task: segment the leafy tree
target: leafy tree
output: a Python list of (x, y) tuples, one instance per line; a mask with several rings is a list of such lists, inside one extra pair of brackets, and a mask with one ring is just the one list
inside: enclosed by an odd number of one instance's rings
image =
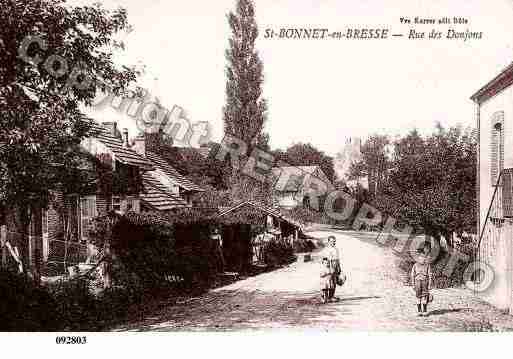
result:
[(232, 34), (226, 54), (226, 58), (228, 62), (226, 69), (227, 82), (226, 87), (226, 104), (224, 108), (224, 132), (236, 137), (247, 144), (249, 152), (256, 144), (265, 147), (268, 142), (268, 136), (262, 133), (267, 115), (267, 105), (266, 100), (262, 98), (262, 85), (264, 80), (263, 71), (263, 64), (255, 47), (255, 42), (258, 36), (258, 30), (255, 18), (255, 12), (252, 0), (238, 0), (235, 13), (230, 11), (228, 19)]
[(369, 193), (374, 197), (379, 194), (385, 182), (390, 164), (390, 140), (388, 136), (375, 134), (368, 138), (361, 148), (362, 157), (361, 161), (351, 164), (349, 177), (354, 179), (367, 176), (369, 185)]
[[(255, 47), (255, 43), (258, 36), (258, 29), (255, 17), (254, 5), (252, 0), (238, 0), (235, 12), (228, 13), (228, 20), (232, 33), (226, 53), (226, 58), (228, 62), (226, 69), (227, 82), (226, 87), (226, 104), (223, 109), (224, 130), (225, 134), (233, 136), (245, 143), (249, 154), (256, 147), (263, 149), (269, 149), (269, 136), (262, 131), (267, 118), (267, 102), (262, 96), (262, 85), (264, 80), (263, 71), (263, 64)], [(270, 182), (260, 182), (239, 172), (236, 168), (232, 168), (230, 185), (233, 201), (251, 199), (269, 202), (271, 195)], [(240, 162), (245, 164), (245, 158)]]
[[(135, 79), (136, 72), (130, 68), (117, 69), (112, 60), (112, 50), (124, 46), (115, 40), (115, 34), (129, 28), (124, 8), (109, 12), (100, 5), (77, 7), (71, 7), (62, 0), (0, 0), (0, 15), (2, 19), (0, 35), (0, 111), (2, 118), (0, 125), (0, 204), (3, 211), (16, 211), (18, 231), (25, 236), (22, 242), (22, 254), (25, 265), (37, 277), (42, 245), (39, 241), (30, 247), (26, 236), (31, 216), (38, 218), (41, 208), (48, 204), (51, 191), (61, 185), (65, 191), (67, 183), (62, 183), (67, 171), (76, 168), (80, 163), (76, 149), (81, 140), (88, 132), (86, 117), (81, 110), (81, 106), (93, 104), (97, 87), (95, 79), (100, 79), (118, 93)], [(27, 261), (29, 247), (35, 249), (31, 256), (35, 261), (29, 265)], [(37, 234), (41, 234), (41, 227), (36, 225), (34, 229)]]
[(438, 124), (435, 132), (425, 138), (421, 137), (418, 132), (413, 131), (395, 143), (393, 167), (387, 184), (383, 191), (383, 195), (375, 200), (378, 207), (384, 209), (394, 217), (415, 228), (424, 230), (427, 234), (439, 239), (442, 234), (449, 242), (454, 232), (458, 233), (474, 231), (476, 218), (476, 201), (475, 196), (477, 143), (474, 133), (469, 129), (464, 130), (458, 127), (446, 129)]

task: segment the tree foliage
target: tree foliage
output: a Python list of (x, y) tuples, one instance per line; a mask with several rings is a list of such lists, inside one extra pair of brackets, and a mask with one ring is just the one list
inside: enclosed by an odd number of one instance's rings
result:
[[(255, 47), (255, 43), (259, 34), (255, 16), (255, 8), (252, 0), (238, 0), (235, 12), (228, 13), (228, 20), (232, 33), (226, 53), (228, 64), (226, 68), (227, 81), (226, 86), (226, 104), (224, 108), (224, 133), (233, 136), (245, 143), (248, 156), (256, 146), (265, 150), (269, 150), (269, 137), (263, 130), (267, 117), (267, 104), (263, 96), (262, 84), (264, 80), (263, 71), (263, 64)], [(240, 173), (240, 169), (232, 168), (229, 184), (232, 200), (236, 201), (252, 199), (269, 203), (271, 196), (271, 189), (270, 182), (261, 182)], [(243, 158), (243, 164), (247, 158)]]
[(475, 196), (476, 176), (477, 141), (473, 131), (456, 127), (447, 129), (438, 124), (436, 130), (428, 136), (423, 137), (416, 131), (412, 131), (406, 136), (394, 142), (393, 165), (389, 175), (389, 179), (383, 190), (383, 194), (376, 199), (376, 205), (404, 223), (412, 226), (417, 229), (422, 229), (428, 234), (438, 238), (443, 234), (448, 240), (452, 233), (473, 232), (475, 228), (476, 214), (476, 200)]
[(380, 193), (387, 179), (388, 171), (390, 167), (390, 140), (388, 136), (375, 134), (369, 137), (361, 147), (362, 160), (352, 164), (350, 168), (349, 179), (356, 179), (362, 177), (367, 177), (369, 185), (369, 194), (374, 197)]
[(228, 19), (232, 34), (229, 40), (229, 47), (226, 52), (227, 65), (226, 70), (227, 81), (226, 86), (226, 104), (224, 108), (224, 132), (243, 141), (248, 147), (249, 152), (256, 145), (267, 146), (269, 138), (262, 132), (267, 117), (267, 105), (262, 96), (262, 85), (264, 80), (263, 71), (263, 64), (255, 47), (255, 42), (258, 36), (258, 28), (256, 23), (254, 6), (252, 0), (237, 0), (236, 11), (228, 13)]
[[(89, 131), (85, 117), (80, 106), (92, 104), (97, 87), (95, 79), (100, 79), (119, 92), (135, 79), (136, 71), (126, 67), (120, 69), (113, 64), (112, 51), (124, 46), (115, 39), (115, 34), (129, 28), (126, 11), (122, 9), (109, 12), (100, 5), (76, 7), (69, 6), (62, 0), (0, 0), (1, 27), (0, 32), (0, 111), (2, 118), (0, 125), (0, 204), (3, 209), (16, 207), (20, 211), (24, 227), (28, 226), (29, 207), (47, 206), (50, 191), (60, 185), (66, 186), (62, 181), (66, 171), (79, 167), (81, 161), (77, 148), (81, 140)], [(38, 38), (40, 42), (32, 41), (26, 49), (26, 56), (33, 60), (29, 63), (19, 56), (25, 40)], [(26, 228), (22, 228), (20, 233), (26, 233)]]

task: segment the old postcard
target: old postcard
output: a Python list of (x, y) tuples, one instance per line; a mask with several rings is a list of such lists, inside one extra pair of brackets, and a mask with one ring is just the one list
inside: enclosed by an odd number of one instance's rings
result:
[(0, 0), (0, 219), (1, 257), (0, 280), (0, 329), (6, 336), (21, 332), (50, 333), (52, 345), (77, 346), (90, 344), (94, 333), (115, 332), (118, 338), (133, 332), (384, 332), (504, 332), (513, 330), (513, 152), (513, 4), (507, 0), (472, 1), (294, 0), (139, 1), (133, 0)]

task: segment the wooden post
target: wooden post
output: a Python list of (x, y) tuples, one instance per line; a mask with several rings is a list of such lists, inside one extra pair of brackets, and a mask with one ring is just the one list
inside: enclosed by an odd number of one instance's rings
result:
[(7, 239), (7, 230), (6, 225), (2, 225), (0, 228), (0, 235), (1, 255), (1, 268), (4, 269), (7, 267), (7, 249), (6, 245)]
[(42, 212), (40, 206), (33, 206), (30, 211), (29, 236), (29, 255), (30, 271), (34, 280), (38, 284), (40, 284), (41, 276), (42, 254)]
[(112, 286), (111, 265), (112, 260), (112, 256), (109, 242), (106, 242), (104, 246), (104, 251), (105, 261), (103, 264), (103, 273), (104, 289), (108, 289)]

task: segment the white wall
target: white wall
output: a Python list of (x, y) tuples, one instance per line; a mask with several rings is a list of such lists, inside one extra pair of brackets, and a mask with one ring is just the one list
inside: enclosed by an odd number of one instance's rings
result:
[[(513, 168), (513, 87), (509, 87), (480, 105), (479, 111), (480, 121), (479, 187), (480, 227), (480, 234), (485, 222), (488, 209), (494, 192), (494, 188), (491, 182), (490, 144), (491, 140), (492, 118), (497, 111), (504, 111), (504, 168)], [(481, 294), (481, 297), (499, 308), (507, 309), (509, 305), (511, 288), (511, 269), (509, 263), (510, 242), (513, 241), (511, 228), (512, 224), (507, 221), (501, 227), (497, 227), (488, 220), (481, 245), (482, 260), (491, 266), (495, 274), (494, 285), (486, 292)]]
[(493, 184), (491, 183), (490, 150), (492, 115), (498, 111), (504, 111), (504, 168), (513, 167), (513, 87), (509, 87), (497, 95), (486, 101), (480, 106), (480, 201), (480, 225), (483, 225), (491, 198), (493, 194)]
[(292, 208), (296, 207), (302, 203), (298, 200), (299, 198), (296, 199), (296, 193), (288, 192), (281, 192), (277, 195), (279, 204), (281, 207)]

